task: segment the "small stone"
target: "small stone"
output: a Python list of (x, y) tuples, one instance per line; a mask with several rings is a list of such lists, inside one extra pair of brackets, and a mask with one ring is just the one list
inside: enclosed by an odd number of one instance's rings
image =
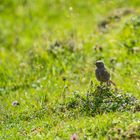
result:
[(13, 101), (12, 104), (14, 106), (18, 106), (19, 104), (19, 102), (17, 101)]

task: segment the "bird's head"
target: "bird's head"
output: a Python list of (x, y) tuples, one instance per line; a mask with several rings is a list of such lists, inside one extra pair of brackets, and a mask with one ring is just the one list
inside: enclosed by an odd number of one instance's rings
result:
[(104, 63), (101, 61), (96, 61), (95, 65), (96, 65), (97, 68), (104, 68)]

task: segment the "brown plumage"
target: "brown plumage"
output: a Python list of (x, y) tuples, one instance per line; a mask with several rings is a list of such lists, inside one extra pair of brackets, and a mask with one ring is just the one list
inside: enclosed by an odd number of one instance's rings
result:
[(115, 85), (115, 83), (113, 83), (110, 79), (110, 74), (106, 69), (104, 63), (101, 61), (96, 61), (96, 67), (97, 67), (95, 71), (95, 74), (98, 81), (100, 81), (101, 85), (104, 81), (105, 83), (106, 81), (107, 85), (111, 85), (111, 84)]

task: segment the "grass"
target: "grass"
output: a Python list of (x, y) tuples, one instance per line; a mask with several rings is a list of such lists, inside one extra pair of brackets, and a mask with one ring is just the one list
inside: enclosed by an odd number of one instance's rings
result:
[[(0, 119), (1, 123), (0, 130), (0, 139), (55, 139), (69, 139), (74, 133), (81, 139), (89, 140), (92, 139), (139, 139), (140, 121), (139, 109), (140, 91), (140, 80), (139, 76), (140, 72), (140, 42), (139, 38), (140, 32), (139, 0), (132, 1), (118, 0), (111, 0), (107, 1), (99, 0), (80, 1), (48, 0), (50, 1), (40, 0), (29, 1), (25, 0), (6, 0), (0, 2), (0, 93)], [(118, 89), (117, 93), (113, 88), (101, 87), (101, 92), (99, 89), (99, 84), (94, 75), (95, 67), (95, 61), (100, 59), (103, 60), (111, 74), (112, 79), (116, 84)], [(16, 100), (19, 104), (14, 106), (11, 104)], [(111, 100), (111, 106), (107, 103)]]

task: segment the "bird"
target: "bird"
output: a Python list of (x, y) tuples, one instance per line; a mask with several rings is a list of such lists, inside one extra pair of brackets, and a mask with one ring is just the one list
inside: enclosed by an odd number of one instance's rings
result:
[(110, 80), (110, 74), (105, 67), (105, 66), (104, 62), (100, 61), (96, 61), (95, 65), (96, 65), (95, 75), (97, 80), (100, 81), (101, 86), (103, 83), (107, 83), (107, 86), (110, 86), (112, 83), (115, 87), (116, 84)]

